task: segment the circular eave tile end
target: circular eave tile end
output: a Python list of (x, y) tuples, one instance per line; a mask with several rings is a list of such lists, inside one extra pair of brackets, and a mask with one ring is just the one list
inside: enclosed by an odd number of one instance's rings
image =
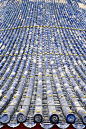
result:
[(55, 124), (59, 123), (59, 118), (57, 114), (52, 114), (50, 117), (50, 122), (53, 124), (57, 123)]
[(76, 122), (75, 121), (76, 119), (74, 114), (68, 114), (66, 118), (66, 120), (68, 124), (72, 124)]
[(23, 113), (19, 113), (17, 116), (17, 121), (21, 123), (21, 122), (25, 122), (26, 120), (26, 115), (25, 117)]
[(3, 115), (2, 113), (1, 119), (1, 123), (3, 123), (4, 124), (9, 122), (10, 120), (10, 115), (6, 113), (4, 113)]
[(85, 126), (86, 124), (86, 116), (85, 114), (82, 118), (82, 120)]
[(34, 117), (34, 123), (41, 123), (43, 119), (41, 114), (36, 114)]

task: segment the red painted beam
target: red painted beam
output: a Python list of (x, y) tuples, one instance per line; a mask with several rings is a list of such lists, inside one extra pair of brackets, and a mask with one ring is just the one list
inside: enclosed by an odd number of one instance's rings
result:
[[(14, 128), (14, 129), (31, 129), (31, 128), (25, 127), (22, 122), (18, 127)], [(32, 129), (44, 129), (39, 125), (41, 124), (37, 124), (36, 126), (32, 128)], [(4, 126), (5, 127), (0, 128), (3, 129), (13, 129), (13, 128), (9, 127), (6, 123)], [(50, 129), (61, 129), (57, 127), (55, 123), (54, 126)], [(70, 126), (66, 129), (75, 129), (72, 125), (71, 123)], [(85, 129), (86, 129), (86, 127), (84, 128)]]
[[(17, 129), (30, 129), (30, 128), (25, 127), (22, 122), (18, 127), (14, 128)], [(39, 125), (41, 124), (37, 124), (36, 126), (31, 129), (42, 129), (44, 129)], [(2, 126), (2, 129), (14, 129), (12, 128), (7, 126), (9, 125), (5, 124), (3, 128)], [(59, 128), (58, 128), (54, 123), (54, 126), (50, 129), (61, 129)], [(71, 124), (67, 129), (75, 129)]]

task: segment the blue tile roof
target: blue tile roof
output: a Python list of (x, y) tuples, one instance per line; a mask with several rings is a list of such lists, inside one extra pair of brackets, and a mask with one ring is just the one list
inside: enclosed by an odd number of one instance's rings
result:
[[(44, 128), (49, 128), (53, 127), (54, 123), (60, 128), (67, 128), (71, 124), (76, 128), (82, 129), (86, 127), (86, 33), (86, 27), (85, 16), (81, 11), (78, 5), (78, 1), (74, 1), (70, 0), (64, 1), (52, 0), (54, 1), (42, 0), (43, 1), (37, 0), (34, 1), (30, 0), (4, 0), (0, 2), (1, 6), (0, 13), (0, 127), (3, 127), (6, 122), (9, 127), (17, 127), (22, 121), (26, 127), (34, 127), (38, 122)], [(83, 0), (80, 3), (86, 4)]]

